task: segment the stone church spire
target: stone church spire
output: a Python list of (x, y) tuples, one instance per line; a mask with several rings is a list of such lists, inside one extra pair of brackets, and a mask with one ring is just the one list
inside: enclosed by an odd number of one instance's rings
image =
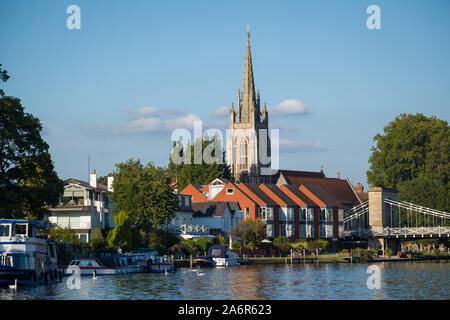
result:
[(251, 54), (250, 43), (250, 35), (247, 31), (247, 44), (245, 60), (244, 71), (243, 83), (242, 90), (242, 98), (240, 114), (241, 114), (241, 122), (247, 122), (251, 121), (251, 117), (256, 109), (256, 100), (253, 70)]

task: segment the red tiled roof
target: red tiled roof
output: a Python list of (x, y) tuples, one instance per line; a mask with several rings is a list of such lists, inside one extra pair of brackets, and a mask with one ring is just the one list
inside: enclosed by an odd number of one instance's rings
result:
[(341, 203), (334, 198), (327, 192), (322, 188), (320, 186), (312, 185), (302, 185), (308, 190), (315, 196), (329, 207), (340, 207)]
[(268, 206), (277, 206), (277, 203), (268, 196), (261, 190), (259, 189), (257, 185), (249, 183), (242, 183), (238, 185), (238, 188), (245, 194), (253, 200), (254, 200), (255, 196), (258, 198)]
[(275, 201), (278, 201), (268, 193), (266, 193), (264, 189), (260, 187), (264, 186), (277, 197), (288, 206), (292, 207), (293, 206), (298, 206), (296, 202), (279, 189), (275, 184), (265, 184), (267, 183), (259, 185), (259, 188), (264, 192), (272, 199)]
[(328, 193), (336, 200), (343, 204), (347, 204), (358, 205), (361, 203), (359, 199), (352, 188), (350, 184), (347, 180), (335, 178), (323, 178), (305, 177), (293, 175), (287, 175), (283, 173), (283, 175), (289, 184), (292, 184), (298, 187), (304, 185), (319, 186)]
[(284, 192), (282, 188), (281, 187), (285, 188), (295, 195), (297, 197), (309, 207), (313, 207), (317, 205), (296, 186), (291, 184), (287, 184), (285, 185), (280, 186), (280, 190), (281, 190)]

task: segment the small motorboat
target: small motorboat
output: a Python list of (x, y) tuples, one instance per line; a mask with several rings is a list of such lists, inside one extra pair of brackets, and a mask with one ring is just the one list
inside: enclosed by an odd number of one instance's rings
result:
[(198, 257), (193, 260), (193, 264), (196, 266), (207, 268), (211, 267), (215, 267), (216, 263), (215, 262), (211, 257), (207, 256), (202, 256)]
[(74, 274), (73, 269), (79, 268), (80, 271), (80, 275), (87, 275), (91, 276), (95, 275), (95, 277), (98, 275), (111, 275), (120, 273), (120, 268), (113, 266), (107, 266), (101, 263), (98, 259), (92, 258), (87, 258), (83, 259), (73, 259), (67, 267), (59, 267), (64, 270), (64, 274), (69, 275)]
[(218, 267), (222, 267), (237, 266), (241, 264), (238, 261), (238, 256), (234, 252), (230, 251), (228, 247), (221, 245), (212, 245), (208, 250), (208, 257), (209, 257), (215, 262), (215, 266)]

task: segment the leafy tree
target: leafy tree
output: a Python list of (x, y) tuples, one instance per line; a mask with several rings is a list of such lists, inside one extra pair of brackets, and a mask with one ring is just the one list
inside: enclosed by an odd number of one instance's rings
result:
[(221, 245), (225, 245), (226, 246), (228, 245), (228, 241), (221, 235), (219, 234), (217, 238), (217, 242)]
[[(184, 189), (188, 184), (206, 184), (217, 178), (231, 179), (231, 171), (225, 160), (225, 153), (224, 153), (221, 141), (217, 136), (211, 137), (206, 136), (202, 139), (197, 139), (193, 145), (188, 144), (187, 146), (183, 147), (181, 143), (177, 144), (172, 153), (183, 157), (183, 163), (179, 164), (175, 164), (172, 160), (172, 156), (168, 166), (168, 170), (172, 177), (176, 177), (178, 181), (179, 189), (180, 190)], [(196, 149), (202, 151), (201, 164), (196, 164), (195, 153)], [(206, 159), (203, 155), (210, 155), (210, 158)]]
[(373, 138), (377, 145), (371, 148), (372, 153), (369, 159), (370, 168), (367, 172), (368, 181), (370, 185), (398, 189), (400, 199), (442, 210), (449, 211), (450, 145), (450, 133), (448, 122), (434, 117), (428, 117), (422, 114), (401, 114), (385, 127), (383, 135), (378, 134)]
[(154, 248), (158, 249), (159, 254), (168, 253), (169, 249), (179, 243), (181, 241), (176, 236), (169, 232), (165, 230), (151, 230), (147, 235), (148, 246)]
[(286, 237), (282, 236), (278, 236), (278, 237), (274, 239), (273, 243), (280, 251), (284, 253), (289, 252), (289, 251), (291, 248), (292, 247), (290, 241)]
[(136, 246), (134, 233), (140, 234), (137, 229), (133, 227), (132, 222), (133, 222), (132, 218), (128, 215), (126, 211), (121, 210), (117, 212), (114, 216), (114, 222), (115, 226), (109, 233), (107, 239), (108, 245), (111, 247), (120, 247), (125, 249), (129, 251), (135, 248)]
[[(46, 206), (55, 206), (59, 201), (59, 196), (63, 190), (63, 183), (57, 176), (48, 150), (50, 146), (41, 138), (42, 125), (39, 119), (28, 113), (24, 113), (24, 108), (18, 98), (5, 96), (4, 91), (0, 91), (0, 216), (6, 218), (27, 218), (42, 219), (47, 212)], [(0, 64), (0, 81), (6, 81), (9, 77), (6, 70), (2, 70)]]
[(106, 246), (106, 241), (100, 229), (101, 228), (95, 227), (91, 235), (90, 244), (95, 248), (101, 248)]
[(170, 179), (166, 170), (160, 167), (155, 167), (152, 162), (145, 166), (138, 160), (131, 159), (126, 162), (117, 164), (113, 184), (114, 192), (112, 196), (114, 203), (115, 210), (123, 210), (128, 214), (134, 226), (146, 231), (152, 230), (168, 224), (173, 218), (178, 205), (178, 198), (170, 184)]
[(258, 219), (254, 220), (247, 219), (243, 221), (230, 230), (230, 235), (235, 236), (241, 238), (244, 242), (244, 247), (248, 246), (255, 247), (261, 244), (261, 241), (266, 238), (266, 225)]
[(206, 256), (206, 251), (209, 250), (207, 249), (213, 245), (213, 244), (210, 240), (203, 238), (198, 238), (195, 242), (196, 245), (199, 249), (203, 251)]
[(50, 229), (50, 234), (54, 239), (57, 242), (62, 242), (74, 244), (80, 244), (81, 242), (74, 230), (68, 227), (63, 228), (57, 227), (58, 228), (54, 228)]
[(190, 239), (182, 239), (180, 243), (183, 250), (187, 255), (193, 255), (199, 251), (199, 249), (194, 240)]

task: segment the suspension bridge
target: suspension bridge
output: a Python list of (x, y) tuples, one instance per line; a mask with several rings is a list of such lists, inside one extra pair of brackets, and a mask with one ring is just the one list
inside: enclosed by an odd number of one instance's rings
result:
[(395, 189), (369, 188), (369, 200), (345, 212), (343, 221), (344, 227), (344, 238), (368, 239), (368, 247), (384, 250), (386, 248), (396, 249), (399, 245), (400, 238), (450, 238), (450, 213), (421, 206), (397, 199), (397, 192)]

